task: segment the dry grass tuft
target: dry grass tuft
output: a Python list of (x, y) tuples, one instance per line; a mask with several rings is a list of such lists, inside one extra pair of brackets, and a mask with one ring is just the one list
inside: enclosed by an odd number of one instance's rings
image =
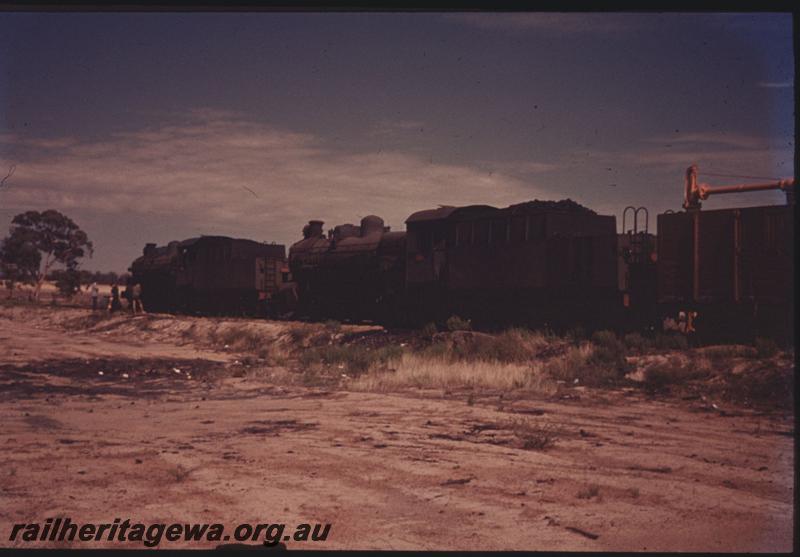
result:
[(416, 354), (404, 353), (400, 359), (393, 362), (394, 371), (381, 371), (373, 370), (361, 376), (350, 385), (353, 389), (371, 391), (389, 391), (395, 389), (411, 387), (420, 388), (439, 388), (446, 389), (459, 388), (498, 389), (502, 390), (521, 389), (547, 394), (554, 394), (557, 390), (555, 383), (543, 373), (540, 366), (480, 361), (452, 361), (447, 358)]

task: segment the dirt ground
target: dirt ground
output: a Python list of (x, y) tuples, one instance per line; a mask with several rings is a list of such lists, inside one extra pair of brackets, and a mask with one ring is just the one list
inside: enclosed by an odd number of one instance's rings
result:
[[(230, 351), (201, 346), (134, 325), (147, 317), (119, 316), (132, 326), (79, 328), (76, 319), (88, 319), (89, 310), (36, 310), (0, 307), (0, 411), (3, 464), (0, 470), (0, 547), (87, 547), (87, 543), (8, 542), (12, 524), (69, 516), (73, 522), (107, 523), (118, 517), (144, 523), (224, 523), (229, 530), (239, 523), (332, 523), (327, 542), (287, 544), (290, 549), (366, 549), (628, 551), (791, 551), (793, 535), (794, 421), (790, 414), (729, 407), (722, 411), (693, 399), (647, 397), (640, 389), (576, 389), (558, 399), (488, 392), (474, 393), (412, 389), (386, 394), (281, 384), (235, 371), (241, 357)], [(543, 450), (513, 444), (509, 432), (520, 419), (554, 430), (554, 445)], [(164, 542), (161, 548), (205, 548), (215, 542)], [(88, 547), (142, 547), (140, 543), (89, 542)], [(179, 317), (184, 324), (201, 318)], [(263, 324), (278, 331), (284, 324)]]

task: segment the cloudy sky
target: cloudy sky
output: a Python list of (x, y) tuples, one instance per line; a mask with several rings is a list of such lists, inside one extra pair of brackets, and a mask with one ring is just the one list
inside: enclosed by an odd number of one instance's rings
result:
[[(202, 234), (219, 234), (292, 244), (309, 218), (325, 220), (326, 227), (378, 213), (396, 230), (411, 212), (444, 204), (482, 203), (500, 206), (531, 199), (572, 199), (619, 220), (625, 205), (647, 206), (651, 215), (681, 206), (684, 168), (696, 162), (704, 182), (721, 185), (749, 181), (717, 174), (780, 178), (794, 175), (794, 67), (791, 14), (459, 13), (0, 13), (0, 178), (16, 165), (0, 192), (0, 236), (4, 236), (14, 213), (54, 208), (71, 216), (93, 239), (97, 250), (83, 268), (124, 271), (146, 242), (164, 243)], [(784, 202), (780, 192), (764, 192), (709, 200), (704, 208)]]

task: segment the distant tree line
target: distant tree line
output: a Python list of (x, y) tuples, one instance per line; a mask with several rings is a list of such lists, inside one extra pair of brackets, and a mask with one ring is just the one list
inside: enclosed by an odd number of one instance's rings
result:
[[(99, 284), (110, 285), (115, 283), (124, 285), (129, 276), (129, 273), (117, 273), (112, 271), (104, 272), (98, 271), (78, 270), (75, 274), (78, 280), (80, 285), (89, 285), (95, 282)], [(47, 280), (57, 282), (64, 279), (71, 272), (66, 269), (56, 269), (49, 273)]]

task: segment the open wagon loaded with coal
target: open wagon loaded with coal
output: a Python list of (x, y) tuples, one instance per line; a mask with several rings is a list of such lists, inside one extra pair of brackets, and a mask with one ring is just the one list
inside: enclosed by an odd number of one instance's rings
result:
[(163, 247), (150, 243), (145, 246), (143, 255), (135, 260), (129, 269), (133, 283), (141, 283), (144, 308), (149, 311), (243, 315), (269, 314), (275, 309), (273, 304), (288, 273), (285, 263), (285, 246), (244, 239), (237, 239), (221, 236), (202, 236), (182, 241), (174, 241)]

